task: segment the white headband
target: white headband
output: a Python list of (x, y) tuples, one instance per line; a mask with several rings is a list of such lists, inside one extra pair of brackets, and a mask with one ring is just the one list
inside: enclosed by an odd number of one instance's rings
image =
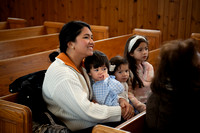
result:
[(128, 52), (130, 52), (133, 46), (136, 42), (138, 39), (145, 39), (143, 40), (148, 41), (142, 36), (138, 35), (132, 39), (129, 43), (128, 50)]

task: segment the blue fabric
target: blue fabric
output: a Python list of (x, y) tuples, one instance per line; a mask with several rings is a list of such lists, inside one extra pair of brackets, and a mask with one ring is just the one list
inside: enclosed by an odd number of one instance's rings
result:
[(93, 98), (97, 103), (110, 106), (117, 106), (119, 105), (118, 100), (118, 94), (122, 93), (124, 91), (124, 87), (123, 86), (120, 82), (116, 80), (114, 76), (110, 76), (104, 80), (95, 82), (92, 86), (93, 90)]

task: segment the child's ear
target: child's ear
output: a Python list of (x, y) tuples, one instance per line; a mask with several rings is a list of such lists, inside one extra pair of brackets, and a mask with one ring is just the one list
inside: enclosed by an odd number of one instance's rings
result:
[(89, 71), (88, 75), (91, 76), (91, 73)]
[(134, 57), (134, 53), (133, 52), (129, 54), (131, 57)]

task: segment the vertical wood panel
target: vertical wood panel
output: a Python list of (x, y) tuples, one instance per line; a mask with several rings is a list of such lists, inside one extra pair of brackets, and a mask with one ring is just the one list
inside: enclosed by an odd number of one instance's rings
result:
[(192, 9), (191, 24), (191, 31), (194, 32), (199, 32), (200, 34), (200, 1), (198, 0), (193, 0)]
[(178, 23), (179, 4), (179, 0), (171, 0), (169, 4), (169, 19), (168, 30), (169, 28), (168, 32), (168, 36), (167, 40), (171, 40), (175, 38), (177, 38), (177, 31), (178, 33), (177, 29), (178, 25), (177, 21)]
[(164, 2), (164, 15), (163, 13), (164, 21), (163, 26), (161, 32), (162, 30), (163, 35), (162, 40), (168, 40), (168, 28), (169, 14), (169, 2), (170, 1), (166, 0)]
[(83, 0), (18, 0), (0, 0), (0, 21), (5, 21), (9, 17), (17, 17), (27, 19), (29, 26), (38, 25), (42, 25), (44, 21), (52, 21), (67, 22), (73, 20), (81, 20), (93, 25), (104, 25), (109, 26), (109, 35), (110, 37), (127, 34), (130, 34), (134, 28), (154, 29), (158, 29), (162, 31), (162, 39), (163, 41), (175, 39), (180, 38), (189, 38), (192, 32), (200, 32), (200, 0)]
[(178, 34), (177, 38), (185, 38), (185, 37), (186, 25), (185, 27), (186, 23), (186, 19), (187, 9), (187, 4), (188, 0), (180, 0), (179, 16), (178, 25)]
[[(186, 37), (190, 37), (192, 32), (191, 29), (191, 19), (192, 9), (192, 5), (193, 1), (192, 0), (188, 0), (187, 7), (187, 14), (186, 27)], [(200, 32), (200, 31), (199, 30), (199, 32)]]

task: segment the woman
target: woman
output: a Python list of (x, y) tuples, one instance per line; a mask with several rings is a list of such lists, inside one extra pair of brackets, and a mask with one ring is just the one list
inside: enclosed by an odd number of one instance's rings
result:
[(98, 123), (113, 122), (121, 121), (121, 115), (125, 120), (130, 118), (134, 115), (133, 108), (123, 99), (119, 99), (121, 107), (119, 106), (108, 106), (96, 104), (91, 102), (92, 94), (92, 90), (90, 84), (89, 78), (85, 70), (82, 66), (83, 62), (82, 62), (85, 57), (93, 55), (93, 49), (94, 45), (93, 36), (89, 25), (83, 22), (79, 21), (73, 21), (63, 26), (63, 27), (59, 35), (60, 47), (60, 53), (57, 57), (55, 61), (51, 64), (46, 73), (43, 85), (43, 97), (47, 104), (47, 108), (65, 124), (70, 130), (75, 131), (88, 128), (91, 130), (93, 126)]
[(200, 54), (197, 49), (198, 43), (192, 39), (188, 39), (183, 41), (179, 40), (172, 41), (168, 42), (162, 46), (160, 53), (159, 64), (154, 78), (151, 85), (152, 93), (147, 102), (146, 117), (147, 128), (147, 132), (151, 131), (152, 132), (178, 132), (187, 131), (191, 132), (195, 131), (195, 132), (199, 130), (198, 122), (200, 118), (199, 112), (200, 112), (199, 106), (200, 102)]

